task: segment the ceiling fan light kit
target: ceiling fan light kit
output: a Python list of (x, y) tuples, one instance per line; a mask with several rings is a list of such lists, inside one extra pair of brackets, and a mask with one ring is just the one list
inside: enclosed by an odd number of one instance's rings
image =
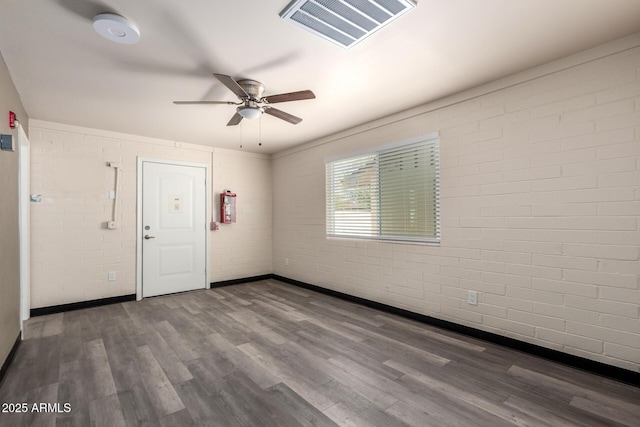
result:
[(239, 106), (241, 107), (237, 107), (237, 113), (241, 115), (243, 118), (248, 119), (254, 119), (260, 117), (262, 113), (262, 111), (259, 107), (245, 106)]
[(280, 17), (322, 38), (330, 41), (344, 48), (350, 48), (372, 34), (417, 6), (416, 0), (294, 0), (280, 12)]
[(137, 26), (125, 18), (119, 15), (111, 13), (103, 13), (96, 15), (93, 19), (93, 26), (96, 32), (107, 39), (118, 43), (129, 44), (133, 44), (138, 42), (140, 38), (140, 32)]

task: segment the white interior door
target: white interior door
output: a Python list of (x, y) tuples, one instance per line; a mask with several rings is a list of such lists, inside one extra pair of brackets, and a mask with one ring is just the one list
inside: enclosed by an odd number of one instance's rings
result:
[(207, 172), (206, 167), (200, 167), (149, 161), (142, 161), (142, 219), (141, 223), (142, 267), (142, 296), (145, 297), (206, 288), (206, 259), (207, 255), (206, 240), (207, 198), (206, 180)]

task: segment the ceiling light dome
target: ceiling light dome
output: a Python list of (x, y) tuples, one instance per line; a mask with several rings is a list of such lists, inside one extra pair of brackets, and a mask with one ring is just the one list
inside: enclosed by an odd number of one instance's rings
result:
[(262, 110), (258, 107), (245, 106), (241, 106), (237, 108), (238, 115), (239, 113), (243, 118), (248, 119), (253, 119), (257, 118), (262, 114)]
[(140, 38), (140, 32), (137, 26), (122, 16), (110, 13), (97, 14), (93, 19), (93, 26), (96, 32), (102, 36), (112, 41), (125, 44), (133, 44), (138, 42)]

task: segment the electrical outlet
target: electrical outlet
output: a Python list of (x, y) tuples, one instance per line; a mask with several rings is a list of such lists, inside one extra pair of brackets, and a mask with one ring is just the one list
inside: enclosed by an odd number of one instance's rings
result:
[(468, 291), (468, 304), (475, 305), (477, 305), (477, 292), (475, 291)]
[(289, 261), (288, 258), (285, 258), (285, 266), (288, 266), (289, 265)]
[(115, 271), (112, 271), (108, 272), (108, 281), (115, 281), (117, 276)]

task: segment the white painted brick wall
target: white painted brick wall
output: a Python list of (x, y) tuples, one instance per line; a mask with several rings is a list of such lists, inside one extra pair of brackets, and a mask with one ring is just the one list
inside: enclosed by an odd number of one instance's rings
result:
[[(228, 188), (238, 193), (238, 215), (236, 224), (222, 225), (219, 231), (210, 232), (210, 281), (219, 281), (271, 273), (271, 161), (267, 156), (186, 144), (177, 147), (172, 142), (32, 120), (30, 130), (31, 144), (31, 193), (43, 195), (44, 202), (31, 204), (32, 232), (31, 308), (36, 308), (136, 293), (136, 178), (137, 156), (212, 164), (212, 182), (214, 217), (219, 220), (218, 194)], [(114, 169), (105, 166), (108, 161), (122, 162), (118, 231), (108, 231), (102, 225), (111, 218), (113, 202), (107, 197), (114, 184)], [(117, 281), (107, 281), (108, 271), (116, 271)]]
[[(508, 78), (501, 89), (496, 82), (481, 95), (482, 88), (470, 91), (469, 100), (459, 95), (349, 131), (274, 156), (274, 198), (273, 269), (277, 274), (484, 330), (640, 372), (640, 38), (636, 47), (628, 50), (609, 51), (589, 61), (562, 69), (551, 63), (539, 70), (539, 78)], [(434, 131), (440, 131), (442, 243), (438, 246), (325, 239), (324, 158)], [(467, 305), (467, 290), (478, 291), (478, 306)]]

